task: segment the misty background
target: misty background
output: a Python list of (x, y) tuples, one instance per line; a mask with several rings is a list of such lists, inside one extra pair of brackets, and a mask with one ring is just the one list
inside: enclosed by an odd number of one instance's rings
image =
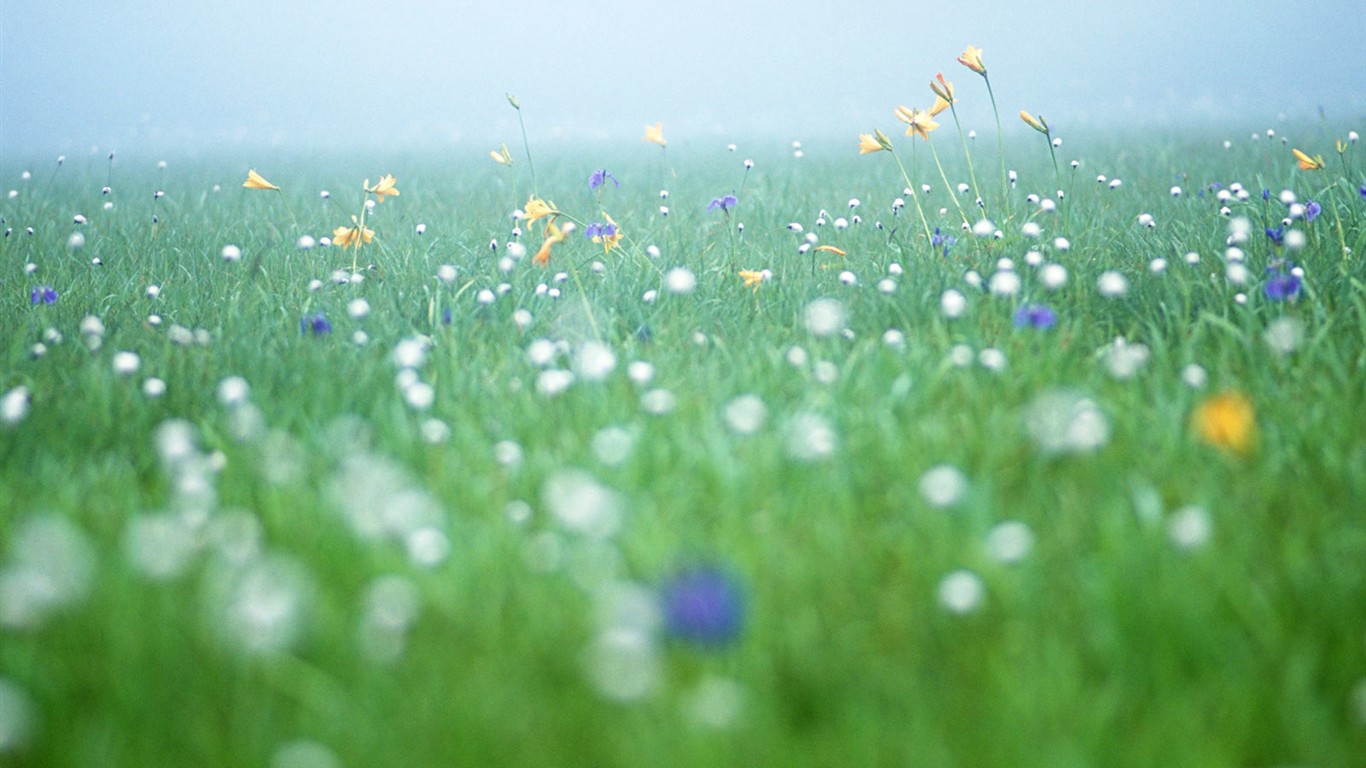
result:
[(80, 152), (195, 153), (249, 150), (442, 149), (483, 153), (505, 141), (516, 150), (521, 134), (505, 93), (520, 99), (532, 142), (641, 139), (645, 125), (661, 120), (671, 144), (759, 135), (783, 139), (848, 138), (872, 129), (897, 130), (892, 107), (930, 105), (929, 82), (940, 70), (957, 85), (965, 127), (994, 132), (988, 97), (977, 76), (954, 61), (968, 43), (982, 47), (1008, 134), (1027, 131), (1015, 115), (1021, 108), (1044, 115), (1057, 132), (1212, 127), (1238, 133), (1322, 119), (1335, 126), (1360, 127), (1366, 114), (1366, 69), (1360, 61), (1361, 0), (1293, 4), (1268, 0), (1155, 0), (1144, 5), (1092, 2), (819, 2), (751, 3), (714, 0), (585, 3), (410, 0), (246, 0), (212, 3), (141, 0), (0, 0), (0, 158)]

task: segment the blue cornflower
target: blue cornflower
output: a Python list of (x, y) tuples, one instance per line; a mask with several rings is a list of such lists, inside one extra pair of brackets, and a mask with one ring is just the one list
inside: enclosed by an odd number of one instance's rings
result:
[(734, 194), (729, 194), (722, 197), (715, 198), (707, 205), (707, 212), (712, 212), (718, 209), (725, 213), (734, 208), (739, 202)]
[(608, 180), (612, 181), (616, 188), (620, 188), (620, 181), (605, 169), (600, 169), (593, 172), (590, 177), (589, 184), (591, 190), (596, 190), (605, 184)]
[(703, 645), (719, 645), (734, 639), (741, 630), (743, 622), (743, 601), (739, 585), (726, 573), (716, 568), (701, 566), (684, 570), (678, 573), (664, 585), (661, 592), (662, 610), (667, 631), (678, 639)]
[(1364, 185), (1359, 188), (1359, 193), (1364, 200), (1366, 200), (1366, 185)]
[(57, 292), (51, 286), (37, 286), (32, 289), (30, 294), (31, 304), (36, 305), (40, 303), (45, 304), (52, 304), (56, 302), (58, 298)]
[(1285, 228), (1283, 225), (1274, 229), (1269, 227), (1265, 228), (1265, 233), (1275, 246), (1279, 246), (1283, 245), (1285, 232)]
[(327, 334), (331, 332), (332, 328), (331, 324), (322, 312), (309, 315), (304, 315), (300, 323), (301, 333), (307, 335), (310, 333), (315, 336), (319, 336)]
[(592, 222), (586, 226), (584, 233), (587, 238), (603, 237), (611, 237), (616, 235), (617, 229), (615, 225), (596, 222)]
[(1264, 188), (1262, 191), (1262, 197), (1264, 201), (1269, 201), (1271, 193), (1270, 188)]
[(954, 236), (941, 234), (940, 228), (936, 227), (931, 238), (932, 247), (938, 247), (943, 246), (942, 256), (948, 257), (950, 246), (956, 243), (956, 239)]
[(1046, 305), (1038, 304), (1021, 305), (1014, 314), (1013, 321), (1015, 328), (1051, 329), (1056, 323), (1057, 317), (1054, 311)]
[(1322, 208), (1320, 204), (1312, 200), (1305, 203), (1304, 215), (1306, 223), (1311, 223), (1322, 213)]
[(1297, 298), (1301, 285), (1300, 278), (1293, 274), (1293, 263), (1285, 262), (1271, 265), (1267, 269), (1268, 279), (1264, 287), (1264, 291), (1267, 298), (1273, 301), (1288, 301)]

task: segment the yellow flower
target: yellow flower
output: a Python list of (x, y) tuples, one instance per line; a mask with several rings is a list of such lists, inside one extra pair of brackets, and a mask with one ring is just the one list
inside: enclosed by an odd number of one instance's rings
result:
[(253, 169), (248, 172), (247, 178), (242, 186), (249, 189), (268, 190), (274, 190), (279, 191), (279, 187), (269, 182)]
[(499, 150), (490, 150), (489, 155), (496, 163), (509, 166), (513, 165), (513, 160), (507, 147), (506, 144), (502, 144)]
[(1335, 142), (1335, 148), (1339, 155), (1345, 154), (1350, 145), (1338, 138)]
[(963, 53), (958, 57), (957, 61), (973, 71), (981, 75), (986, 75), (987, 71), (982, 61), (982, 49), (976, 46), (968, 45)]
[(759, 286), (765, 278), (765, 272), (758, 270), (740, 270), (738, 273), (743, 281), (743, 287), (752, 287), (756, 293)]
[(543, 267), (547, 266), (552, 246), (562, 242), (567, 238), (567, 234), (558, 227), (553, 220), (547, 224), (545, 237), (538, 251), (533, 258), (534, 262)]
[(654, 143), (662, 147), (668, 144), (662, 132), (662, 122), (657, 122), (652, 126), (646, 126), (643, 140)]
[[(945, 79), (942, 73), (938, 73), (935, 80), (930, 83), (931, 90), (939, 99), (945, 102), (945, 106), (956, 102), (954, 85), (951, 82)], [(937, 113), (932, 110), (932, 115)]]
[(1297, 148), (1292, 150), (1295, 157), (1298, 161), (1298, 165), (1300, 169), (1308, 171), (1321, 170), (1327, 167), (1321, 154), (1311, 157)]
[(1252, 404), (1243, 394), (1236, 392), (1226, 392), (1206, 399), (1197, 406), (1192, 415), (1191, 422), (1196, 433), (1206, 442), (1222, 450), (1245, 455), (1252, 447), (1256, 439), (1257, 428)]
[(1049, 133), (1049, 129), (1045, 121), (1042, 116), (1035, 116), (1023, 110), (1019, 112), (1020, 118), (1028, 125), (1035, 130), (1045, 134)]
[(834, 246), (828, 245), (820, 245), (815, 248), (815, 251), (820, 252), (827, 252), (835, 254), (842, 257), (846, 256), (846, 252), (843, 250)]
[(899, 120), (908, 124), (906, 135), (918, 135), (923, 139), (928, 140), (930, 132), (938, 128), (939, 124), (932, 119), (929, 113), (916, 109), (899, 106), (893, 112)]
[(541, 218), (548, 216), (554, 217), (560, 214), (553, 202), (548, 202), (532, 195), (524, 207), (524, 220), (529, 224), (534, 222)]
[(951, 103), (943, 98), (937, 96), (935, 102), (929, 110), (928, 112), (929, 116), (934, 117), (950, 107)]
[(368, 179), (365, 180), (364, 185), (365, 190), (369, 193), (374, 194), (378, 197), (378, 202), (382, 203), (386, 195), (398, 196), (401, 193), (395, 187), (396, 181), (395, 177), (391, 175), (385, 175), (374, 187), (370, 187)]
[(861, 155), (890, 150), (890, 142), (884, 134), (879, 130), (872, 134), (859, 134), (859, 154)]
[(333, 232), (333, 244), (342, 247), (352, 246), (359, 248), (361, 244), (371, 242), (374, 236), (373, 231), (359, 223), (357, 216), (352, 215), (354, 227), (336, 227)]

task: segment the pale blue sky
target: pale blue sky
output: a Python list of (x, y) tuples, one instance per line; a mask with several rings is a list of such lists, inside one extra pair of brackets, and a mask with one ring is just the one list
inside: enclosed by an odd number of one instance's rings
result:
[(574, 4), (533, 0), (509, 5), (485, 0), (247, 0), (219, 3), (158, 0), (0, 0), (0, 155), (71, 153), (92, 148), (163, 154), (259, 146), (487, 149), (488, 142), (517, 140), (515, 115), (503, 97), (510, 91), (522, 101), (533, 141), (594, 137), (638, 140), (646, 123), (662, 120), (672, 142), (762, 134), (797, 139), (894, 129), (893, 106), (931, 103), (927, 83), (940, 70), (957, 83), (968, 126), (991, 129), (985, 91), (954, 59), (969, 42), (982, 47), (1009, 131), (1024, 129), (1013, 116), (1021, 108), (1044, 114), (1055, 128), (1211, 124), (1240, 132), (1316, 117), (1320, 107), (1334, 124), (1360, 126), (1366, 113), (1366, 70), (1360, 62), (1361, 0), (1295, 4), (1265, 0), (1155, 0), (1144, 5), (1091, 2), (941, 2), (751, 3), (708, 0)]

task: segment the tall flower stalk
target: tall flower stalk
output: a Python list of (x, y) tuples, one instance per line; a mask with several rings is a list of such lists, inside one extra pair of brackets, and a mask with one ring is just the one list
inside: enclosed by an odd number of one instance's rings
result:
[[(1026, 111), (1020, 110), (1019, 115), (1023, 122), (1044, 136), (1049, 150), (1055, 172), (1055, 181), (1058, 191), (1062, 191), (1061, 177), (1056, 155), (1056, 150), (1049, 127), (1041, 115), (1035, 116)], [(1070, 208), (1064, 210), (1064, 225), (1067, 220), (1067, 212)]]
[(987, 70), (982, 60), (982, 49), (969, 44), (958, 58), (958, 62), (981, 76), (987, 88), (996, 123), (1001, 175), (1003, 202), (1005, 208), (1006, 218), (1010, 218), (1009, 186), (1005, 158), (1002, 129), (999, 111)]
[(889, 137), (879, 130), (875, 130), (873, 134), (861, 134), (859, 138), (859, 145), (860, 155), (884, 151), (888, 152), (894, 159), (905, 183), (905, 188), (911, 191), (911, 195), (923, 228), (927, 243), (931, 242), (932, 236), (926, 217), (910, 176), (895, 149)]
[(985, 201), (975, 173), (975, 168), (965, 134), (961, 127), (961, 123), (956, 113), (956, 98), (953, 84), (945, 78), (940, 72), (930, 84), (931, 90), (936, 94), (936, 101), (929, 111), (930, 116), (936, 116), (945, 109), (949, 110), (954, 120), (967, 163), (972, 187), (979, 208), (985, 217), (986, 211)]
[(536, 173), (530, 150), (529, 142), (525, 128), (524, 120), (519, 101), (512, 94), (505, 94), (509, 103), (517, 112), (525, 152), (533, 183), (533, 193), (539, 193)]

